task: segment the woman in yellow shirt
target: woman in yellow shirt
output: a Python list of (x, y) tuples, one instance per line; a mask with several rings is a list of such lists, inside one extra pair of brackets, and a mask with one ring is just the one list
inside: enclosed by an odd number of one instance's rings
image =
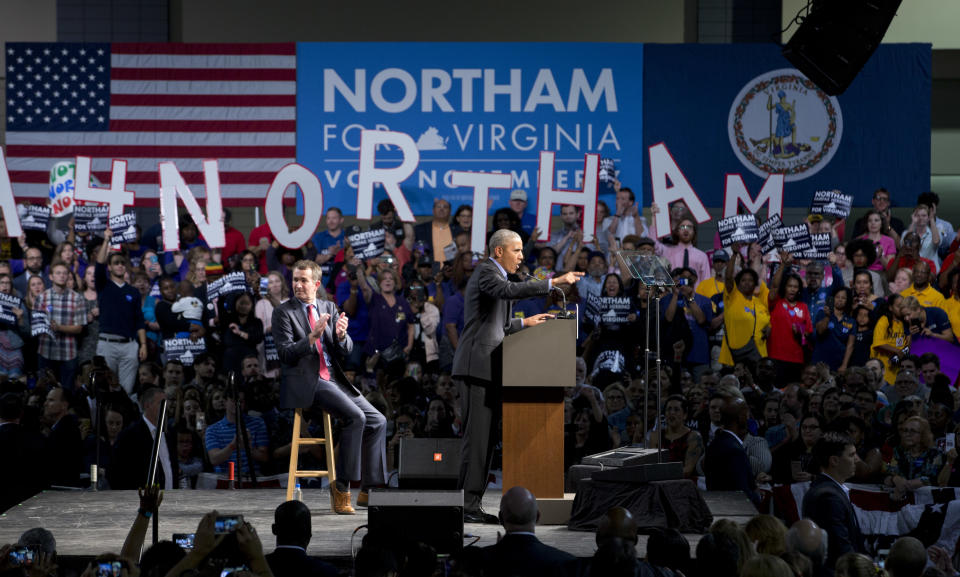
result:
[(871, 356), (881, 361), (884, 366), (884, 381), (888, 384), (893, 385), (899, 370), (899, 361), (909, 352), (910, 334), (905, 328), (904, 317), (903, 297), (898, 294), (892, 294), (887, 301), (887, 310), (877, 321), (874, 330)]
[[(765, 346), (762, 346), (769, 333), (769, 315), (766, 309), (754, 295), (755, 290), (759, 282), (759, 276), (756, 271), (745, 266), (740, 249), (740, 244), (736, 242), (733, 246), (733, 256), (725, 269), (724, 298), (724, 329), (725, 333), (719, 358), (721, 364), (732, 367), (738, 362), (748, 362), (752, 371), (757, 361), (765, 355)], [(731, 349), (735, 350), (750, 347), (751, 343), (757, 351), (750, 355), (752, 359), (735, 359)], [(743, 268), (734, 276), (735, 266), (739, 259)]]

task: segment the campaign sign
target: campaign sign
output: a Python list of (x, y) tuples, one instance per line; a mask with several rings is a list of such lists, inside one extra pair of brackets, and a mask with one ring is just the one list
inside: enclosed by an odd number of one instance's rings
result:
[(135, 242), (137, 237), (136, 224), (136, 214), (131, 212), (114, 216), (109, 218), (109, 226), (112, 232), (112, 242), (116, 244)]
[(819, 260), (824, 260), (828, 258), (831, 250), (831, 235), (828, 233), (819, 233), (810, 235), (812, 247), (804, 252), (804, 258)]
[(101, 233), (107, 229), (109, 218), (109, 204), (81, 204), (77, 203), (74, 207), (74, 224), (75, 232), (80, 233)]
[(45, 334), (53, 338), (54, 336), (47, 313), (43, 311), (32, 311), (31, 318), (31, 336), (35, 337)]
[(164, 339), (163, 343), (167, 361), (174, 360), (178, 360), (185, 366), (192, 366), (197, 355), (206, 351), (205, 340), (201, 339), (194, 341), (189, 338), (173, 338), (169, 339)]
[(629, 322), (628, 317), (632, 311), (631, 299), (628, 297), (611, 297), (601, 296), (599, 297), (591, 295), (587, 302), (585, 313), (590, 320), (596, 324), (625, 324)]
[(768, 253), (775, 248), (775, 243), (772, 235), (772, 231), (782, 226), (782, 222), (781, 217), (777, 214), (775, 214), (759, 225), (758, 234), (758, 241), (764, 254)]
[(47, 206), (33, 205), (19, 205), (17, 209), (20, 219), (21, 225), (24, 230), (33, 230), (46, 231), (49, 221), (51, 213), (51, 209)]
[[(453, 207), (474, 202), (472, 189), (453, 185), (453, 171), (500, 172), (511, 176), (511, 187), (490, 189), (491, 209), (506, 208), (512, 188), (527, 191), (529, 213), (537, 210), (539, 152), (555, 152), (554, 187), (558, 190), (582, 189), (585, 154), (596, 154), (609, 159), (635, 182), (640, 182), (645, 154), (642, 125), (644, 44), (635, 43), (450, 42), (446, 43), (311, 42), (297, 44), (296, 159), (322, 181), (324, 205), (341, 207), (345, 215), (355, 214), (362, 129), (405, 133), (415, 142), (420, 158), (411, 175), (399, 184), (415, 215), (430, 215), (435, 196), (449, 201)], [(382, 146), (376, 152), (376, 168), (388, 170), (401, 164), (402, 155), (397, 146)], [(382, 188), (377, 188), (373, 206), (386, 195)], [(601, 199), (613, 206), (613, 194)]]
[(268, 371), (279, 367), (280, 365), (279, 356), (275, 341), (271, 333), (265, 333), (264, 338), (264, 352), (266, 368)]
[(757, 241), (759, 237), (759, 233), (755, 215), (750, 214), (738, 214), (719, 220), (717, 224), (721, 242), (723, 247), (728, 247), (735, 243), (749, 243)]
[(385, 232), (383, 228), (379, 228), (364, 231), (361, 227), (355, 225), (347, 228), (346, 237), (350, 244), (353, 248), (355, 256), (364, 260), (380, 256), (384, 252)]
[(18, 323), (18, 319), (13, 311), (18, 308), (22, 308), (22, 299), (16, 296), (4, 293), (0, 293), (0, 326), (7, 328), (17, 327)]
[(780, 250), (787, 252), (797, 257), (804, 258), (804, 252), (812, 248), (812, 242), (809, 230), (806, 224), (798, 224), (791, 226), (786, 226), (775, 229), (771, 232), (776, 246)]
[(844, 219), (849, 216), (853, 200), (853, 196), (844, 194), (838, 190), (819, 190), (814, 193), (810, 209), (810, 214), (820, 214), (828, 216), (832, 216), (838, 219)]
[(67, 215), (73, 212), (74, 207), (73, 202), (75, 166), (74, 161), (63, 161), (55, 163), (50, 172), (49, 197), (48, 203), (54, 217), (58, 217)]
[(247, 287), (245, 273), (241, 272), (233, 272), (223, 276), (216, 280), (208, 284), (207, 294), (207, 298), (210, 302), (221, 296), (247, 291)]

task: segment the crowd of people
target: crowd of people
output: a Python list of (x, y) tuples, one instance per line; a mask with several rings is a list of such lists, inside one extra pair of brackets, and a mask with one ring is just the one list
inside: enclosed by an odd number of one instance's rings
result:
[[(515, 280), (550, 278), (574, 270), (585, 274), (577, 283), (512, 305), (514, 319), (580, 308), (576, 386), (566, 390), (565, 469), (578, 466), (584, 456), (623, 446), (661, 447), (706, 489), (743, 489), (759, 507), (765, 497), (757, 486), (815, 481), (828, 465), (818, 456), (817, 443), (834, 432), (851, 436), (857, 461), (849, 480), (885, 484), (896, 501), (922, 486), (960, 486), (955, 437), (960, 410), (957, 328), (960, 332), (960, 239), (952, 225), (936, 215), (940, 197), (931, 192), (920, 194), (906, 224), (891, 213), (891, 193), (881, 188), (874, 192), (871, 209), (854, 223), (811, 214), (806, 221), (811, 233), (829, 233), (833, 245), (827, 259), (808, 259), (751, 244), (724, 247), (697, 237), (698, 223), (680, 202), (667, 207), (670, 231), (649, 227), (631, 189), (617, 185), (615, 206), (598, 203), (595, 236), (585, 236), (580, 207), (562, 206), (557, 228), (542, 242), (524, 190), (512, 191), (508, 207), (495, 212), (488, 235), (504, 227), (521, 235), (524, 261)], [(346, 377), (386, 419), (387, 470), (396, 470), (401, 438), (462, 436), (461, 385), (449, 376), (464, 324), (464, 289), (484, 250), (470, 245), (473, 207), (436, 199), (430, 220), (417, 225), (400, 222), (389, 200), (378, 204), (380, 218), (366, 227), (346, 226), (341, 209), (328, 208), (323, 227), (300, 249), (281, 247), (265, 224), (244, 235), (226, 221), (226, 247), (210, 249), (189, 217), (182, 216), (179, 251), (164, 251), (159, 223), (130, 243), (112, 246), (110, 233), (80, 233), (65, 219), (17, 238), (0, 238), (0, 446), (9, 461), (30, 465), (0, 479), (0, 510), (45, 486), (86, 486), (96, 463), (100, 488), (131, 489), (142, 486), (161, 400), (167, 399), (167, 455), (159, 473), (163, 488), (195, 488), (202, 473), (226, 474), (232, 461), (239, 471), (267, 475), (287, 472), (294, 415), (279, 404), (279, 366), (271, 326), (274, 310), (291, 297), (293, 264), (304, 258), (318, 263), (323, 273), (318, 298), (331, 301), (348, 317), (352, 350), (343, 367)], [(619, 250), (655, 258), (671, 273), (676, 286), (655, 293), (629, 275)], [(352, 245), (348, 237), (369, 230), (383, 230), (383, 252)], [(228, 276), (242, 279), (242, 290), (225, 292), (210, 288)], [(320, 415), (306, 413), (307, 434), (322, 435)], [(323, 450), (309, 448), (300, 457), (322, 468)]]

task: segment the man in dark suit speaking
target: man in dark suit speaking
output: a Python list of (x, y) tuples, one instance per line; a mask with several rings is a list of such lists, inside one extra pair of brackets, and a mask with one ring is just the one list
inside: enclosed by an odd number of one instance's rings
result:
[(813, 450), (814, 457), (821, 467), (821, 472), (812, 482), (802, 501), (802, 516), (813, 521), (828, 533), (826, 568), (832, 576), (837, 559), (848, 552), (867, 553), (864, 540), (854, 508), (849, 497), (849, 490), (843, 483), (854, 475), (859, 460), (853, 440), (846, 435), (834, 432), (827, 432), (816, 443)]
[(519, 234), (502, 228), (493, 234), (489, 242), (489, 257), (477, 265), (464, 291), (464, 326), (454, 359), (452, 375), (461, 380), (461, 405), (465, 424), (462, 445), (462, 458), (459, 485), (465, 491), (464, 518), (466, 522), (498, 523), (497, 517), (482, 512), (481, 503), (487, 483), (498, 422), (502, 414), (500, 383), (501, 346), (504, 335), (551, 320), (554, 315), (540, 314), (522, 319), (512, 319), (512, 301), (545, 294), (553, 287), (574, 284), (583, 273), (571, 272), (544, 281), (510, 282), (506, 275), (516, 273), (523, 260), (522, 243)]
[(294, 297), (275, 308), (272, 317), (272, 329), (281, 365), (280, 407), (285, 408), (307, 408), (315, 406), (338, 418), (343, 426), (339, 444), (339, 453), (336, 463), (336, 481), (330, 484), (332, 507), (337, 514), (354, 514), (349, 487), (351, 481), (361, 481), (361, 491), (357, 504), (365, 507), (368, 488), (385, 484), (386, 465), (386, 418), (366, 400), (344, 375), (337, 358), (350, 355), (353, 344), (347, 332), (348, 318), (338, 312), (335, 303), (317, 300), (316, 295), (322, 281), (320, 267), (314, 261), (302, 260), (294, 264), (292, 274)]

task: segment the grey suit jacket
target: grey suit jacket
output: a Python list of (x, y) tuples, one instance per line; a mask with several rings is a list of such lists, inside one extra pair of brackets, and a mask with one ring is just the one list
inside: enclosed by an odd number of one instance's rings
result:
[(492, 260), (486, 259), (478, 264), (467, 284), (464, 294), (464, 313), (465, 323), (454, 358), (452, 375), (456, 377), (471, 377), (487, 381), (499, 380), (495, 366), (500, 355), (499, 349), (505, 335), (520, 330), (522, 326), (521, 319), (512, 319), (512, 301), (545, 294), (549, 291), (549, 281), (512, 282), (506, 279)]
[[(272, 317), (272, 331), (281, 363), (280, 408), (306, 408), (313, 405), (315, 386), (317, 382), (321, 358), (315, 346), (310, 346), (308, 335), (310, 331), (309, 321), (301, 303), (298, 298), (291, 298), (274, 309)], [(331, 359), (332, 371), (331, 377), (349, 394), (360, 395), (359, 391), (350, 384), (340, 367), (338, 356), (350, 354), (354, 345), (348, 334), (342, 346), (334, 336), (334, 328), (340, 315), (335, 304), (328, 301), (316, 300), (320, 314), (326, 313), (332, 315), (323, 332), (322, 342), (324, 350)]]

